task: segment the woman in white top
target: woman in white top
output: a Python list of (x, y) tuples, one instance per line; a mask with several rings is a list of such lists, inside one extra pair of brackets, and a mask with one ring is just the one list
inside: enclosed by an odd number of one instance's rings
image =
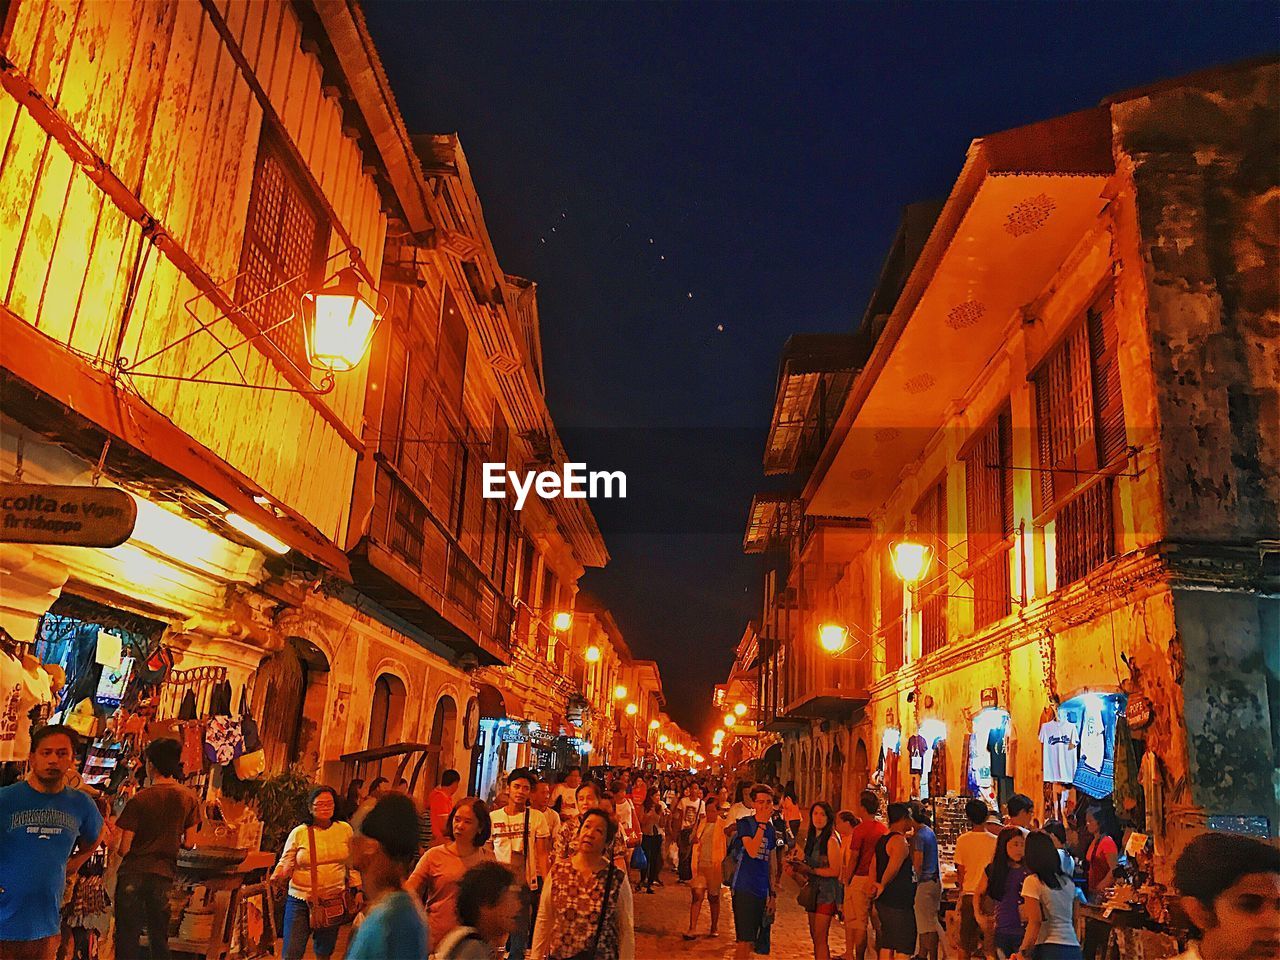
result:
[(1042, 831), (1027, 835), (1023, 864), (1030, 872), (1023, 883), (1021, 913), (1026, 926), (1021, 944), (1011, 960), (1083, 960), (1083, 953), (1074, 929), (1074, 909), (1079, 899), (1075, 885), (1063, 872), (1060, 857), (1051, 837)]
[(338, 797), (332, 787), (320, 786), (311, 791), (308, 803), (309, 815), (304, 823), (294, 828), (289, 835), (280, 859), (272, 874), (272, 882), (288, 881), (288, 896), (285, 908), (283, 939), (283, 960), (302, 960), (309, 938), (314, 940), (314, 953), (318, 960), (327, 960), (334, 951), (340, 926), (311, 929), (309, 908), (318, 898), (336, 896), (359, 884), (359, 877), (347, 867), (353, 833), (349, 823), (334, 820)]

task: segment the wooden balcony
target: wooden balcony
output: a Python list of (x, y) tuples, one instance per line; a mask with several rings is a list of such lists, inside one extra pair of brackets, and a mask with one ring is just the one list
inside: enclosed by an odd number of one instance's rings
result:
[(458, 652), (475, 654), (482, 664), (506, 664), (510, 662), (510, 641), (515, 610), (499, 588), (489, 579), (417, 495), (386, 464), (379, 464), (371, 531), (351, 553), (351, 571), (356, 586), (384, 606)]

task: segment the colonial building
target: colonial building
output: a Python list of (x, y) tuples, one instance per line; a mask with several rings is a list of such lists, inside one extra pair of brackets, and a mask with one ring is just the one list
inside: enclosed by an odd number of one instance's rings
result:
[[(409, 137), (357, 6), (306, 2), (162, 2), (140, 5), (19, 0), (4, 5), (0, 83), (0, 373), (4, 481), (126, 490), (138, 513), (131, 537), (117, 547), (0, 542), (0, 624), (14, 638), (66, 663), (71, 646), (118, 635), (137, 662), (173, 658), (158, 709), (171, 716), (188, 690), (205, 712), (216, 684), (228, 681), (233, 708), (258, 719), (269, 772), (294, 763), (338, 786), (354, 775), (414, 775), (422, 791), (443, 767), (458, 767), (478, 790), (507, 763), (559, 764), (571, 750), (569, 710), (577, 689), (568, 637), (578, 576), (608, 559), (590, 510), (582, 500), (532, 501), (518, 514), (504, 501), (481, 498), (480, 464), (491, 459), (518, 469), (566, 460), (545, 403), (535, 285), (499, 269), (461, 147), (454, 137)], [(325, 293), (353, 306), (349, 317), (385, 316), (373, 336), (334, 343)], [(93, 657), (70, 685), (102, 709)]]
[[(1274, 158), (1279, 73), (1273, 61), (1215, 70), (1115, 96), (1096, 108), (976, 140), (926, 242), (887, 267), (863, 328), (873, 337), (812, 469), (801, 471), (795, 497), (757, 498), (747, 544), (771, 555), (762, 626), (762, 723), (784, 735), (783, 778), (795, 777), (805, 799), (844, 797), (870, 782), (897, 798), (973, 792), (999, 802), (1014, 789), (1042, 799), (1041, 818), (1102, 801), (1153, 839), (1158, 870), (1186, 837), (1208, 825), (1275, 835), (1278, 740), (1275, 657), (1280, 631), (1277, 547), (1280, 483)], [(770, 444), (788, 418), (776, 412)]]

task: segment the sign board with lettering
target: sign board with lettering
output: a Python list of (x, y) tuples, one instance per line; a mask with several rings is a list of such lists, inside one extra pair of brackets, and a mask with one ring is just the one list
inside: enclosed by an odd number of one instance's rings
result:
[(114, 547), (123, 543), (133, 534), (137, 513), (136, 503), (127, 492), (114, 488), (86, 486), (10, 483), (0, 483), (0, 542), (96, 547)]
[(999, 706), (998, 688), (994, 687), (990, 687), (981, 689), (980, 698), (980, 703), (983, 708), (993, 708)]

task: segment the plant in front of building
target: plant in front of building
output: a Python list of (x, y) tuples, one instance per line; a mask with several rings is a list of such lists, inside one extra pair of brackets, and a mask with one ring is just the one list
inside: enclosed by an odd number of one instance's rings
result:
[(256, 784), (255, 798), (263, 825), (262, 849), (277, 852), (281, 850), (290, 831), (301, 822), (307, 811), (307, 796), (316, 783), (300, 765), (294, 765), (281, 772), (273, 775)]

